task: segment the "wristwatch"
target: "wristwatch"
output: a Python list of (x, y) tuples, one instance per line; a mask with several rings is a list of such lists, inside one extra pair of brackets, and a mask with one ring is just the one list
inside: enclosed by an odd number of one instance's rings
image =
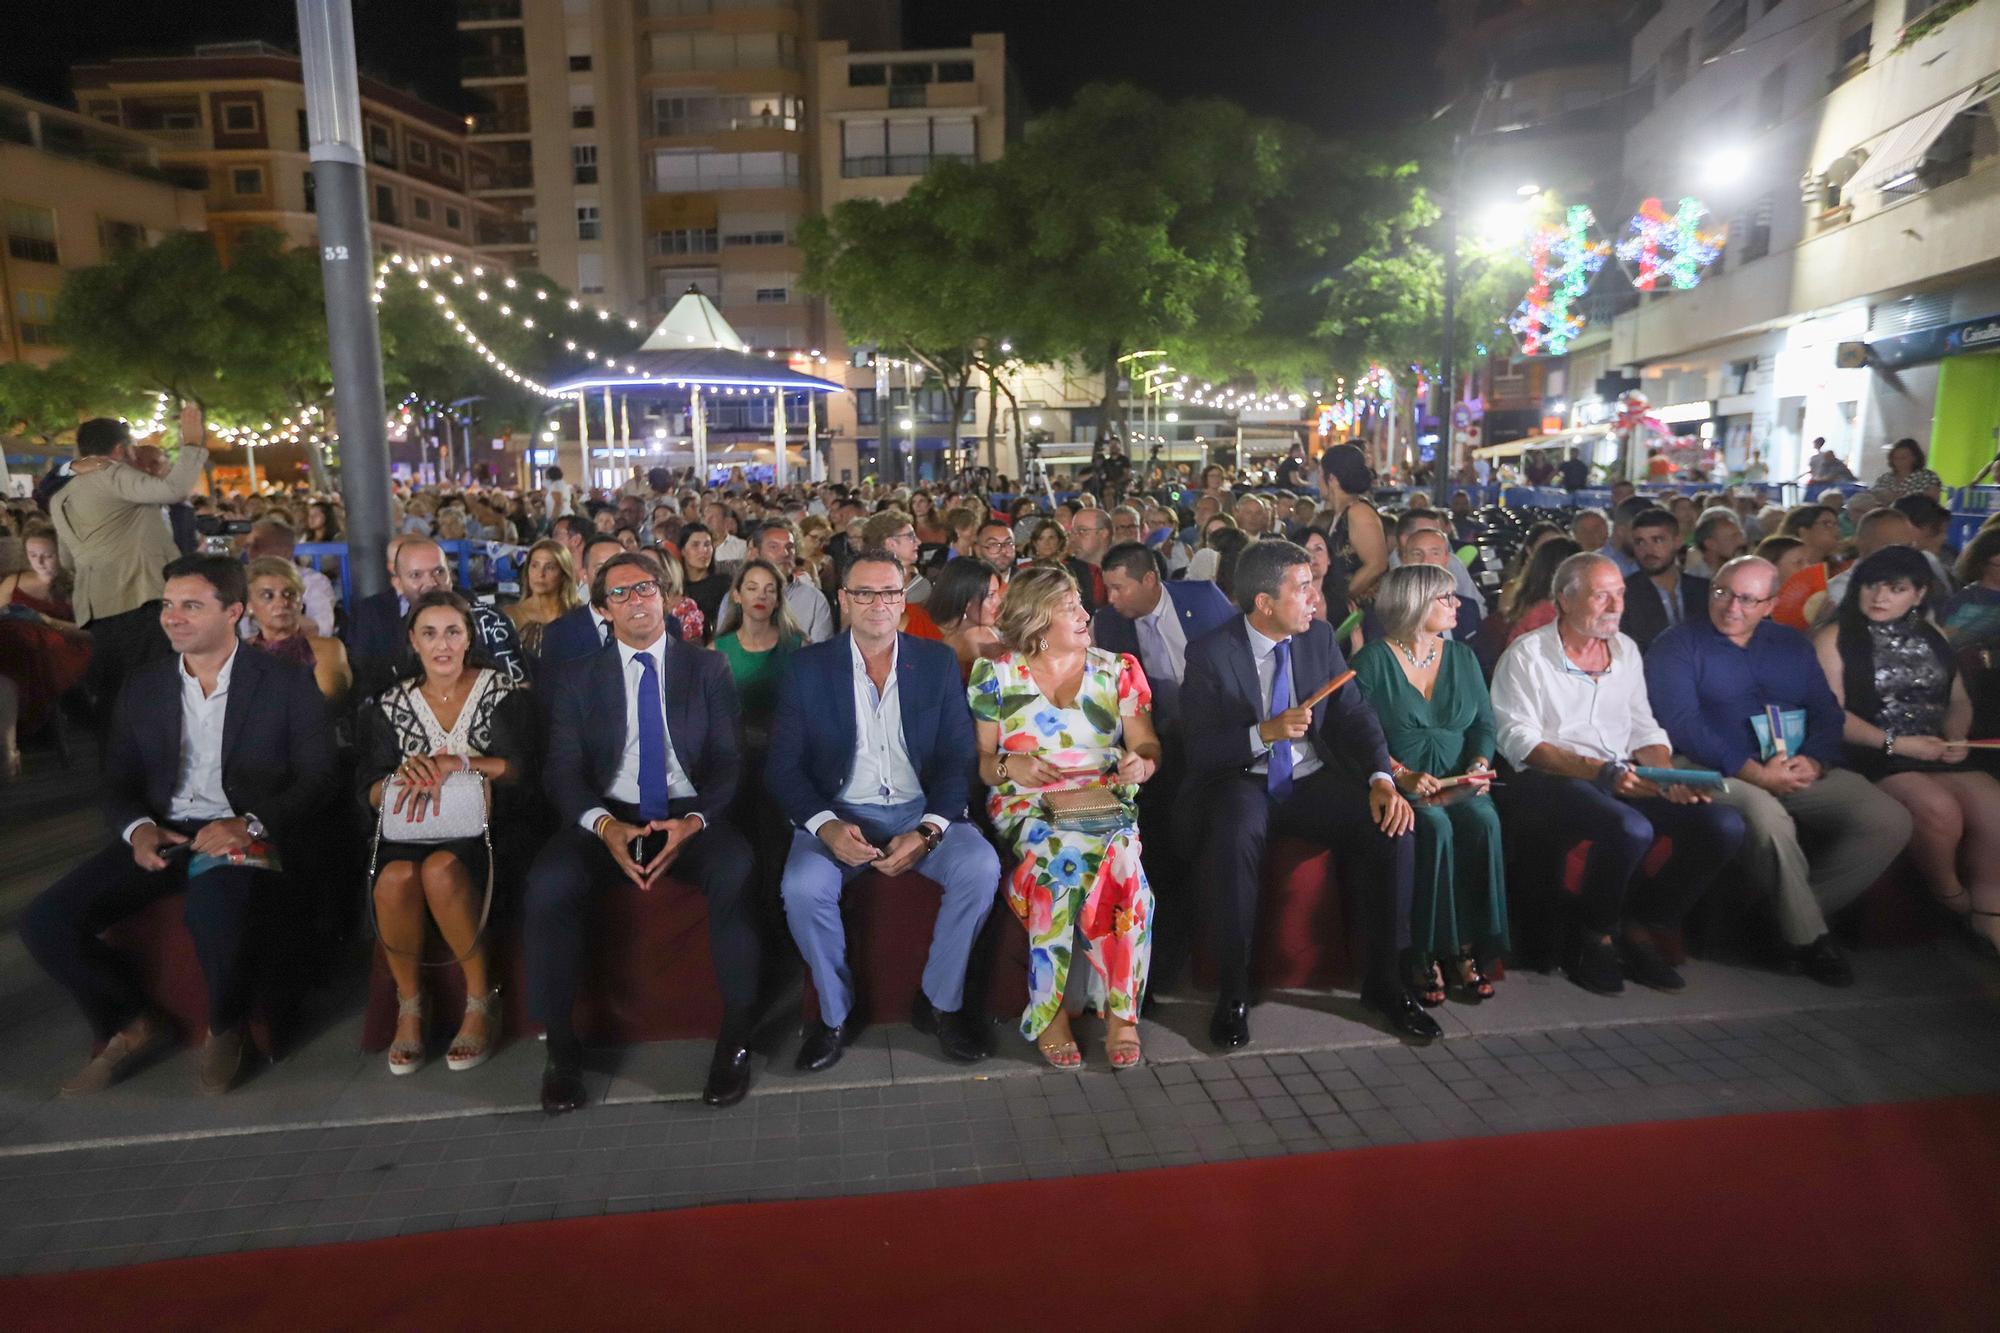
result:
[(246, 814), (244, 818), (247, 833), (251, 839), (259, 841), (265, 840), (267, 833), (266, 827), (260, 819), (254, 814)]
[(926, 846), (926, 853), (934, 852), (941, 842), (945, 832), (933, 824), (927, 823), (921, 823), (918, 827), (918, 831)]

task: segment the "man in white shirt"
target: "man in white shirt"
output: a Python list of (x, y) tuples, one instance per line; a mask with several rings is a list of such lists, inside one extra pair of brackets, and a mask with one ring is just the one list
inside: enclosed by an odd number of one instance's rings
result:
[(718, 569), (727, 568), (732, 572), (747, 557), (748, 543), (736, 533), (737, 520), (734, 514), (720, 498), (711, 498), (704, 502), (701, 509), (704, 524), (711, 532), (715, 545), (713, 564)]
[(808, 967), (819, 1000), (820, 1018), (809, 1026), (796, 1065), (812, 1073), (835, 1065), (858, 1028), (840, 904), (845, 886), (868, 868), (889, 877), (916, 872), (938, 884), (942, 897), (919, 992), (912, 1002), (912, 1024), (938, 1036), (943, 1054), (955, 1062), (977, 1062), (989, 1052), (986, 1021), (963, 991), (971, 949), (996, 895), (1001, 867), (993, 846), (965, 819), (976, 734), (955, 653), (947, 646), (898, 632), (905, 588), (901, 562), (885, 550), (868, 548), (853, 558), (843, 576), (841, 600), (849, 631), (795, 654), (781, 685), (764, 780), (795, 828), (780, 885), (788, 923)]
[[(1671, 769), (1671, 739), (1652, 714), (1640, 651), (1620, 630), (1626, 580), (1608, 556), (1585, 551), (1559, 565), (1553, 584), (1559, 619), (1511, 644), (1497, 666), (1491, 693), (1499, 752), (1518, 772), (1497, 791), (1511, 838), (1520, 846), (1566, 850), (1589, 844), (1576, 901), (1579, 922), (1566, 961), (1572, 981), (1599, 994), (1619, 994), (1627, 977), (1655, 989), (1678, 992), (1686, 983), (1662, 955), (1655, 936), (1678, 931), (1681, 921), (1744, 840), (1742, 816), (1689, 786), (1655, 784), (1634, 768)], [(1663, 866), (1650, 863), (1655, 841), (1670, 839), (1673, 853)]]
[(650, 892), (668, 875), (699, 888), (707, 901), (710, 948), (725, 1010), (703, 1097), (710, 1106), (734, 1105), (747, 1093), (750, 1080), (748, 1041), (754, 1023), (760, 964), (748, 842), (726, 819), (741, 778), (736, 697), (726, 660), (668, 634), (661, 575), (652, 557), (635, 551), (607, 559), (593, 580), (592, 600), (614, 627), (614, 645), (554, 675), (543, 780), (563, 825), (536, 858), (528, 878), (525, 938), (531, 1002), (547, 1031), (548, 1058), (540, 1093), (544, 1110), (555, 1115), (583, 1105), (582, 1042), (572, 1019), (586, 952), (585, 927), (590, 901), (621, 879)]
[[(776, 567), (785, 585), (785, 607), (803, 633), (807, 644), (822, 642), (832, 637), (835, 627), (832, 611), (824, 595), (813, 581), (796, 573), (797, 534), (788, 520), (772, 519), (760, 523), (750, 532), (750, 550)], [(718, 624), (726, 621), (733, 602), (732, 595), (725, 595), (718, 612)]]
[(253, 941), (263, 932), (265, 956), (276, 956), (269, 935), (286, 929), (277, 862), (303, 852), (298, 839), (322, 813), (333, 780), (333, 753), (325, 707), (310, 672), (270, 655), (241, 648), (236, 631), (246, 596), (244, 567), (228, 556), (196, 554), (167, 563), (159, 622), (176, 656), (144, 667), (129, 679), (112, 721), (103, 779), (105, 811), (118, 840), (74, 869), (29, 905), (19, 931), (31, 955), (77, 999), (103, 1049), (59, 1089), (67, 1097), (108, 1088), (144, 1052), (169, 1040), (169, 1027), (153, 1008), (130, 964), (98, 938), (103, 930), (160, 898), (185, 893), (184, 919), (194, 940), (208, 994), (209, 1032), (200, 1055), (196, 1085), (207, 1095), (228, 1091), (240, 1069), (250, 1002)]

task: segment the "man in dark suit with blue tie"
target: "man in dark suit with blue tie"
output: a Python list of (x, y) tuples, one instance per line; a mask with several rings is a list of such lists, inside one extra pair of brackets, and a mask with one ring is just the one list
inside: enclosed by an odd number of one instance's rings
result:
[(749, 884), (753, 858), (746, 838), (725, 820), (741, 776), (736, 696), (726, 660), (667, 634), (659, 569), (649, 556), (623, 552), (600, 567), (592, 587), (592, 602), (609, 617), (615, 636), (610, 644), (555, 671), (544, 782), (562, 825), (537, 858), (528, 877), (526, 942), (531, 1001), (547, 1032), (547, 1062), (541, 1090), (543, 1109), (555, 1115), (583, 1104), (582, 1049), (571, 1016), (585, 953), (585, 924), (592, 895), (617, 876), (649, 891), (669, 873), (700, 888), (707, 899), (712, 955), (724, 1002), (724, 1019), (703, 1096), (710, 1105), (730, 1106), (744, 1097), (750, 1082), (749, 1038), (755, 1016), (761, 954)]
[(1362, 900), (1366, 971), (1360, 999), (1404, 1038), (1427, 1042), (1442, 1034), (1407, 989), (1401, 962), (1408, 940), (1414, 860), (1413, 811), (1396, 789), (1380, 724), (1356, 687), (1346, 686), (1307, 709), (1299, 703), (1348, 669), (1328, 623), (1313, 617), (1310, 556), (1291, 542), (1265, 539), (1244, 550), (1236, 572), (1236, 597), (1243, 614), (1190, 645), (1180, 701), (1189, 763), (1180, 806), (1200, 834), (1195, 866), (1211, 897), (1211, 929), (1222, 972), (1221, 993), (1210, 1031), (1215, 1044), (1226, 1049), (1247, 1044), (1250, 964), (1266, 842), (1272, 832), (1301, 837), (1343, 854), (1343, 883)]
[(819, 1071), (836, 1064), (853, 1035), (854, 982), (846, 960), (840, 901), (845, 885), (866, 868), (893, 876), (916, 869), (944, 891), (920, 990), (913, 1000), (912, 1025), (938, 1037), (946, 1058), (971, 1063), (988, 1055), (987, 1024), (963, 995), (971, 949), (997, 894), (1000, 866), (996, 851), (966, 817), (976, 735), (955, 653), (948, 646), (897, 632), (903, 609), (904, 577), (898, 557), (879, 547), (857, 553), (844, 572), (840, 595), (847, 631), (795, 653), (780, 689), (766, 774), (766, 785), (795, 827), (780, 886), (787, 919), (818, 991), (822, 1018), (809, 1029), (796, 1062), (801, 1070)]
[(335, 759), (325, 706), (309, 670), (238, 643), (237, 625), (246, 607), (246, 578), (242, 564), (227, 556), (194, 554), (165, 565), (160, 624), (176, 655), (132, 673), (116, 701), (103, 776), (105, 812), (116, 839), (37, 898), (23, 915), (19, 934), (31, 955), (78, 1000), (103, 1048), (60, 1092), (71, 1097), (105, 1089), (169, 1034), (126, 962), (98, 937), (103, 931), (163, 896), (185, 895), (184, 914), (207, 987), (209, 1036), (200, 1055), (198, 1087), (209, 1094), (230, 1088), (240, 1068), (258, 931), (286, 929), (297, 912), (279, 866), (306, 858), (305, 836), (330, 794)]
[(1164, 581), (1164, 558), (1140, 542), (1125, 542), (1107, 551), (1102, 568), (1108, 603), (1093, 616), (1093, 640), (1100, 649), (1137, 656), (1153, 692), (1153, 721), (1162, 743), (1162, 757), (1154, 778), (1139, 789), (1138, 808), (1145, 868), (1155, 895), (1155, 928), (1151, 986), (1154, 992), (1172, 988), (1192, 948), (1195, 910), (1188, 888), (1187, 862), (1174, 819), (1177, 796), (1187, 767), (1180, 721), (1180, 694), (1189, 644), (1232, 619), (1236, 610), (1214, 582), (1206, 580)]

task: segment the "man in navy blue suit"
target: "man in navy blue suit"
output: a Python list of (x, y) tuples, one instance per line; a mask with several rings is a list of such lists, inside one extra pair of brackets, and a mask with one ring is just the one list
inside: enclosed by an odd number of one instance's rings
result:
[(1414, 865), (1413, 811), (1396, 789), (1381, 726), (1359, 691), (1350, 684), (1308, 709), (1300, 703), (1347, 670), (1331, 626), (1312, 615), (1312, 577), (1308, 552), (1289, 542), (1265, 539), (1246, 549), (1237, 565), (1236, 598), (1244, 613), (1189, 645), (1181, 701), (1189, 768), (1180, 805), (1189, 827), (1199, 830), (1196, 870), (1211, 896), (1211, 930), (1223, 977), (1210, 1037), (1223, 1049), (1247, 1044), (1250, 962), (1266, 842), (1272, 832), (1301, 837), (1343, 853), (1345, 884), (1362, 899), (1366, 973), (1360, 999), (1404, 1038), (1425, 1042), (1442, 1034), (1407, 989), (1400, 957), (1407, 946)]
[(592, 655), (612, 640), (611, 621), (588, 597), (598, 570), (613, 557), (624, 552), (624, 548), (616, 538), (608, 535), (597, 535), (584, 542), (580, 581), (586, 595), (581, 604), (552, 621), (543, 632), (540, 659), (545, 667)]
[(1100, 649), (1137, 656), (1153, 692), (1153, 720), (1162, 743), (1161, 761), (1154, 778), (1139, 789), (1138, 808), (1145, 868), (1155, 894), (1156, 914), (1151, 986), (1157, 991), (1173, 987), (1192, 948), (1194, 904), (1187, 890), (1187, 859), (1176, 832), (1175, 805), (1186, 767), (1180, 716), (1180, 695), (1189, 644), (1232, 619), (1236, 610), (1217, 586), (1209, 580), (1163, 581), (1164, 558), (1140, 542), (1125, 542), (1106, 552), (1102, 567), (1108, 603), (1093, 616), (1093, 640)]
[(955, 653), (947, 646), (898, 632), (904, 594), (903, 566), (891, 552), (877, 548), (857, 553), (844, 572), (840, 597), (848, 631), (794, 654), (780, 689), (766, 774), (767, 787), (796, 828), (780, 884), (787, 920), (818, 991), (821, 1017), (808, 1031), (796, 1063), (801, 1070), (819, 1071), (836, 1064), (853, 1035), (854, 983), (846, 958), (840, 902), (845, 885), (866, 868), (893, 876), (916, 869), (944, 891), (920, 990), (913, 1000), (912, 1024), (937, 1036), (948, 1059), (975, 1062), (990, 1052), (985, 1023), (963, 995), (970, 951), (997, 894), (1000, 870), (997, 852), (965, 816), (976, 736)]
[(582, 1047), (572, 1022), (590, 899), (619, 876), (648, 891), (669, 873), (700, 888), (707, 899), (711, 948), (724, 1003), (723, 1023), (703, 1096), (711, 1106), (740, 1102), (750, 1085), (750, 1038), (759, 983), (760, 949), (749, 882), (753, 860), (748, 842), (725, 818), (741, 777), (737, 699), (726, 660), (667, 634), (659, 567), (650, 557), (625, 552), (604, 562), (592, 585), (592, 600), (614, 626), (613, 642), (554, 672), (544, 783), (562, 824), (529, 870), (526, 941), (531, 1001), (547, 1032), (547, 1060), (541, 1091), (543, 1109), (555, 1115), (583, 1104)]
[(78, 1000), (103, 1048), (60, 1092), (68, 1097), (99, 1091), (121, 1077), (139, 1055), (167, 1040), (168, 1028), (152, 1009), (130, 965), (99, 938), (101, 932), (160, 898), (179, 894), (207, 988), (209, 1035), (201, 1053), (197, 1085), (207, 1094), (230, 1088), (240, 1068), (255, 936), (261, 928), (284, 929), (294, 913), (278, 865), (307, 855), (300, 839), (321, 811), (333, 779), (334, 754), (325, 706), (309, 670), (240, 644), (236, 630), (247, 600), (244, 566), (228, 556), (194, 554), (165, 565), (160, 624), (176, 655), (132, 673), (116, 703), (104, 771), (104, 807), (116, 840), (66, 875), (27, 907), (19, 931), (30, 954)]

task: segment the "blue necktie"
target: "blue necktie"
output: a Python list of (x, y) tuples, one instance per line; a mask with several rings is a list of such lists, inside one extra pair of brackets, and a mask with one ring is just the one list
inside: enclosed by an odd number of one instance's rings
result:
[(657, 664), (650, 653), (639, 653), (636, 658), (642, 667), (642, 676), (638, 686), (639, 794), (639, 817), (646, 822), (668, 818), (669, 788), (664, 702)]
[[(1274, 716), (1292, 707), (1291, 663), (1290, 643), (1288, 639), (1275, 644), (1274, 652), (1275, 666), (1269, 715)], [(1272, 749), (1268, 764), (1267, 787), (1272, 799), (1283, 800), (1291, 793), (1293, 768), (1292, 743), (1281, 739)]]

